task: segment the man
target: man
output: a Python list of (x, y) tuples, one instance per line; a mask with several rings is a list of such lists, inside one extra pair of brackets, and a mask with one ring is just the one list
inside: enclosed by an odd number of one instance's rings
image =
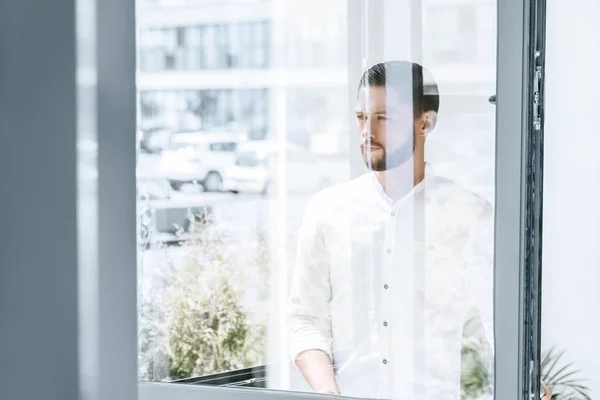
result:
[[(426, 69), (415, 63), (391, 61), (370, 67), (361, 78), (357, 97), (356, 116), (364, 161), (370, 172), (351, 181), (322, 191), (308, 205), (299, 236), (297, 259), (288, 307), (289, 345), (292, 358), (313, 390), (318, 392), (368, 398), (409, 399), (460, 399), (461, 344), (463, 328), (472, 315), (481, 322), (491, 350), (493, 339), (492, 314), (493, 306), (492, 209), (489, 203), (449, 180), (433, 174), (424, 161), (425, 138), (436, 126), (439, 104), (438, 88)], [(492, 354), (486, 360), (491, 371)]]

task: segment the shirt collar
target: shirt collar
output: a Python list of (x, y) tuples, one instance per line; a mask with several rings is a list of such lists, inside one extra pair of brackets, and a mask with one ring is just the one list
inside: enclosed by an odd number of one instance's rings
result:
[(380, 196), (390, 205), (396, 205), (401, 203), (408, 199), (413, 197), (420, 193), (424, 190), (425, 186), (425, 182), (430, 174), (432, 173), (432, 169), (430, 163), (426, 163), (425, 168), (425, 175), (423, 180), (416, 185), (404, 196), (400, 200), (395, 201), (388, 196), (383, 187), (377, 178), (375, 173), (371, 171), (371, 179), (375, 188)]

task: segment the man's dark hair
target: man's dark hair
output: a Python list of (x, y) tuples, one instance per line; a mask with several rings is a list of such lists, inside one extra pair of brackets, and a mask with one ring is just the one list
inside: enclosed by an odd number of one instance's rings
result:
[(360, 80), (358, 91), (364, 87), (373, 86), (385, 87), (386, 89), (393, 88), (396, 92), (400, 101), (404, 101), (408, 103), (412, 101), (415, 117), (420, 116), (423, 112), (430, 111), (438, 112), (439, 108), (439, 93), (437, 85), (432, 76), (427, 69), (416, 63), (392, 60), (374, 65), (364, 72)]

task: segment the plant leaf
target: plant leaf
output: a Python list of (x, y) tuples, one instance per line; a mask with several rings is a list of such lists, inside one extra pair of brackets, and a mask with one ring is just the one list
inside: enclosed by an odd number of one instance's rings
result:
[[(568, 369), (572, 367), (574, 363), (569, 363), (563, 367), (551, 377), (547, 379), (547, 382), (551, 382), (556, 384), (560, 384), (560, 382), (569, 377), (580, 372), (580, 371), (576, 370), (568, 371)], [(564, 373), (563, 377), (559, 375), (564, 372)]]

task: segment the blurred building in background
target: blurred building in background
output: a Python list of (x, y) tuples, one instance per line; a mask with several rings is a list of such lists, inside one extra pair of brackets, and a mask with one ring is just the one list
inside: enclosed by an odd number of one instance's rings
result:
[[(348, 30), (346, 0), (330, 0), (317, 3), (293, 0), (140, 0), (138, 8), (138, 61), (139, 113), (141, 130), (167, 128), (174, 131), (211, 131), (245, 133), (250, 139), (277, 138), (284, 133), (287, 142), (295, 143), (322, 153), (346, 153), (348, 145), (348, 89), (347, 52)], [(466, 96), (489, 96), (493, 94), (495, 83), (495, 0), (424, 0), (421, 4), (422, 61), (434, 73), (442, 94)], [(449, 129), (462, 129), (450, 123)], [(472, 102), (464, 109), (473, 110)], [(447, 101), (452, 107), (457, 102)]]
[(316, 147), (323, 152), (338, 153), (346, 147), (340, 141), (347, 105), (345, 1), (326, 1), (318, 13), (308, 12), (300, 2), (244, 1), (147, 1), (140, 2), (138, 9), (138, 61), (139, 113), (141, 129), (167, 128), (176, 131), (215, 131), (247, 134), (250, 139), (276, 138), (285, 133), (287, 141), (307, 147)]

